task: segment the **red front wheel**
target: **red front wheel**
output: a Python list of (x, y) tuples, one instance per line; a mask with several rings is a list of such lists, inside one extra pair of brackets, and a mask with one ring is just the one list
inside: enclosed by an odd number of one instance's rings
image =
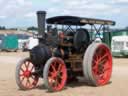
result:
[(66, 67), (62, 59), (55, 57), (52, 58), (51, 57), (45, 65), (43, 74), (44, 82), (45, 86), (47, 87), (49, 91), (59, 91), (63, 89), (65, 85), (67, 78), (67, 72)]
[(23, 59), (17, 64), (16, 69), (16, 73), (15, 74), (16, 78), (16, 82), (19, 88), (23, 90), (31, 89), (35, 87), (36, 87), (37, 83), (38, 83), (39, 77), (36, 75), (34, 75), (35, 69), (35, 68), (30, 59), (28, 58), (24, 58), (26, 59)]

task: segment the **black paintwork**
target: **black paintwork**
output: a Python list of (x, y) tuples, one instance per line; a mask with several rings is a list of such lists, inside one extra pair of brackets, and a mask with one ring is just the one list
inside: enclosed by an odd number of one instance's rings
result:
[(88, 24), (98, 24), (111, 25), (115, 25), (115, 22), (110, 20), (95, 19), (91, 18), (87, 18), (72, 16), (55, 16), (57, 17), (52, 17), (47, 19), (46, 22), (49, 24), (53, 24), (68, 25), (77, 25), (82, 26)]

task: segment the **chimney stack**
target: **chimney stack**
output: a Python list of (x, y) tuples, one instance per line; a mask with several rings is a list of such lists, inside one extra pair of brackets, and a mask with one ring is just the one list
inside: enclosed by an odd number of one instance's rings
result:
[(38, 29), (38, 35), (39, 41), (45, 40), (45, 29), (46, 15), (46, 11), (39, 11), (38, 10), (37, 15)]

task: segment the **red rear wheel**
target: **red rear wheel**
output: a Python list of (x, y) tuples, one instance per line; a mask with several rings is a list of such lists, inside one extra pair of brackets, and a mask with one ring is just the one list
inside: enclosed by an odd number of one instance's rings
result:
[(17, 64), (16, 71), (16, 82), (20, 89), (26, 90), (27, 89), (31, 89), (35, 87), (36, 87), (36, 86), (38, 82), (39, 77), (35, 75), (34, 76), (35, 68), (30, 59), (28, 58), (26, 58), (22, 60)]
[(62, 59), (54, 57), (50, 59), (49, 59), (47, 63), (45, 65), (43, 75), (44, 79), (44, 83), (46, 87), (47, 87), (49, 91), (59, 91), (63, 89), (65, 85), (67, 78), (67, 72), (66, 67)]
[(110, 78), (112, 70), (112, 58), (110, 52), (106, 46), (102, 45), (98, 46), (98, 47), (94, 53), (93, 59), (92, 64), (93, 62), (92, 66), (92, 70), (93, 74), (97, 80), (97, 82), (99, 85), (103, 85), (107, 83)]
[[(85, 53), (83, 65), (84, 67), (84, 75), (88, 75), (84, 77), (86, 77), (89, 84), (97, 86), (104, 85), (109, 81), (111, 76), (112, 70), (112, 57), (111, 53), (109, 49), (105, 44), (99, 43), (94, 43), (90, 45), (92, 47), (88, 47), (91, 49), (87, 49), (86, 53)], [(86, 66), (86, 71), (85, 69)]]

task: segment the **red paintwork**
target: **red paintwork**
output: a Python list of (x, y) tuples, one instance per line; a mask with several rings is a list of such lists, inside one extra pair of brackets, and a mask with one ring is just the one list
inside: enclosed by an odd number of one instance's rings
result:
[(109, 80), (111, 76), (112, 70), (112, 56), (108, 48), (103, 45), (100, 45), (96, 50), (94, 55), (93, 60), (92, 70), (94, 77), (95, 75), (96, 81), (98, 84), (98, 85), (102, 85), (106, 84)]
[(66, 82), (67, 78), (67, 74), (66, 70), (67, 72), (66, 67), (63, 61), (57, 59), (59, 58), (56, 58), (55, 60), (55, 61), (52, 62), (49, 69), (48, 78), (49, 85), (51, 86), (54, 91), (58, 91), (62, 89), (64, 86)]
[(19, 73), (20, 77), (20, 80), (22, 81), (20, 81), (23, 86), (27, 89), (29, 89), (34, 88), (37, 84), (39, 77), (32, 75), (32, 72), (36, 71), (34, 69), (34, 68), (33, 64), (29, 61), (25, 61), (22, 65), (20, 69), (20, 75)]

